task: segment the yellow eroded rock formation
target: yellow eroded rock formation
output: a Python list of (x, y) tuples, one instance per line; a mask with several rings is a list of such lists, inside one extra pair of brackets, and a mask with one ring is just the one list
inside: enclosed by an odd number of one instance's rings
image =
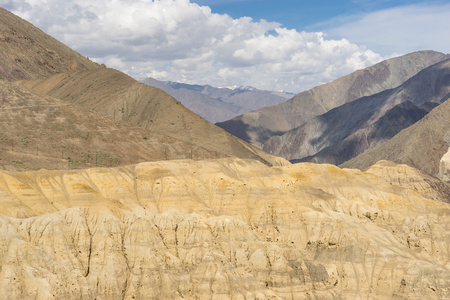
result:
[[(380, 163), (373, 171), (343, 170), (331, 165), (298, 164), (281, 167), (269, 167), (256, 160), (227, 159), (196, 161), (187, 160), (152, 162), (110, 169), (104, 168), (66, 171), (0, 172), (0, 295), (6, 299), (340, 299), (445, 299), (450, 297), (450, 205), (443, 199), (430, 200), (424, 197), (426, 192), (390, 181), (388, 176), (396, 166)], [(432, 197), (439, 198), (444, 194), (435, 193)]]

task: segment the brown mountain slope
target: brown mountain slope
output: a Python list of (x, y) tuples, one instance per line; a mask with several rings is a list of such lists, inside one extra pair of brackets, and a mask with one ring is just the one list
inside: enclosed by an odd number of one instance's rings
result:
[(239, 139), (205, 120), (187, 109), (177, 101), (161, 90), (145, 85), (114, 69), (101, 68), (99, 69), (61, 74), (56, 75), (44, 80), (23, 81), (22, 84), (40, 93), (49, 95), (60, 99), (89, 111), (94, 111), (108, 117), (179, 139), (197, 146), (228, 156), (257, 159), (271, 165), (288, 163), (283, 159), (274, 157)]
[(450, 266), (449, 262), (450, 204), (427, 200), (420, 195), (424, 190), (410, 190), (372, 174), (351, 170), (343, 170), (331, 165), (298, 164), (285, 167), (270, 168), (256, 161), (228, 158), (220, 160), (198, 161), (162, 161), (109, 169), (103, 168), (70, 171), (0, 172), (0, 266), (0, 293), (4, 299), (50, 298), (61, 299), (229, 299), (448, 299), (450, 295)]
[(99, 65), (80, 55), (71, 49), (35, 27), (31, 24), (0, 7), (0, 77), (11, 81), (21, 79), (35, 79), (48, 77), (57, 73), (90, 69), (99, 68)]
[[(422, 107), (426, 108), (436, 106), (447, 100), (450, 96), (450, 58), (422, 70), (397, 88), (388, 90), (344, 104), (310, 120), (299, 127), (289, 131), (283, 135), (271, 137), (263, 146), (263, 150), (273, 154), (282, 156), (288, 159), (302, 159), (308, 156), (312, 156), (313, 161), (339, 164), (354, 157), (370, 148), (392, 137), (403, 129), (418, 121), (427, 113)], [(330, 147), (325, 153), (315, 156), (320, 150)]]
[[(341, 166), (363, 169), (367, 168), (375, 162), (383, 159), (409, 165), (434, 176), (438, 175), (440, 161), (444, 154), (449, 150), (450, 142), (450, 101), (447, 101), (435, 108), (421, 120), (413, 125), (403, 130), (391, 139), (345, 163)], [(450, 75), (447, 79), (450, 85)]]
[(37, 169), (41, 168), (54, 169), (64, 169), (83, 168), (95, 166), (113, 166), (148, 161), (182, 158), (189, 158), (198, 159), (224, 157), (224, 155), (163, 135), (137, 127), (133, 127), (122, 122), (114, 121), (92, 112), (87, 112), (54, 98), (48, 97), (39, 97), (31, 91), (19, 85), (0, 80), (0, 167), (4, 169), (15, 170)]
[(362, 70), (357, 71), (351, 74), (299, 94), (292, 99), (288, 101), (272, 107), (265, 108), (244, 114), (231, 120), (216, 124), (239, 137), (256, 145), (260, 145), (273, 135), (280, 135), (300, 125), (314, 117), (325, 113), (333, 108), (363, 97), (375, 94), (387, 89), (395, 88), (423, 69), (449, 57), (444, 54), (432, 51), (420, 51), (403, 56), (387, 60)]

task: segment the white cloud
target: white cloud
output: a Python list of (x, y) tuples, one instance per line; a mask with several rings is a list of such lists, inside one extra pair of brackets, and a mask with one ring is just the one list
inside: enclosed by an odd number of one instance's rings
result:
[(3, 3), (4, 7), (21, 16), (74, 49), (96, 61), (121, 70), (135, 77), (153, 76), (158, 79), (219, 86), (248, 85), (263, 89), (292, 91), (298, 92), (329, 81), (380, 61), (382, 57), (370, 50), (352, 43), (345, 39), (328, 39), (320, 32), (299, 32), (295, 30), (289, 30), (274, 22), (255, 21), (248, 17), (234, 19), (227, 15), (213, 14), (208, 6), (200, 6), (187, 0), (140, 0), (136, 1), (114, 0), (91, 1), (87, 0), (16, 0)]
[(407, 53), (420, 50), (433, 50), (446, 53), (450, 52), (449, 26), (450, 14), (450, 3), (439, 1), (427, 1), (422, 4), (417, 4), (386, 9), (359, 16), (349, 16), (343, 20), (334, 20), (321, 27), (325, 30), (332, 36), (344, 36), (348, 39), (358, 44), (366, 46), (384, 55), (392, 53)]

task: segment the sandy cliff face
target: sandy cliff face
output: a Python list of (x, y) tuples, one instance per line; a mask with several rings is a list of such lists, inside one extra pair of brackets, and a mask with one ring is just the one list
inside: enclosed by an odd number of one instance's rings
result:
[[(270, 168), (254, 160), (229, 159), (203, 161), (154, 162), (109, 169), (102, 168), (72, 171), (0, 172), (0, 266), (0, 294), (8, 298), (25, 299), (100, 299), (196, 299), (328, 299), (381, 298), (442, 299), (450, 297), (450, 265), (449, 261), (450, 205), (424, 198), (427, 191), (399, 185), (382, 174), (393, 174), (396, 166), (379, 164), (372, 173), (341, 169), (328, 165), (301, 164)], [(421, 174), (412, 175), (419, 182)]]

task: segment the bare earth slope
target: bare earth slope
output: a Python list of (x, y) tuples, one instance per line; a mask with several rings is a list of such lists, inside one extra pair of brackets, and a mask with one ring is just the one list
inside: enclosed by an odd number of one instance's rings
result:
[(35, 27), (31, 24), (0, 7), (0, 77), (11, 81), (21, 79), (35, 79), (48, 77), (57, 73), (90, 69), (99, 68), (99, 65), (82, 56), (71, 49)]
[[(409, 165), (434, 176), (438, 176), (440, 160), (449, 149), (450, 143), (450, 101), (446, 101), (434, 109), (421, 120), (409, 127), (403, 130), (391, 139), (372, 149), (341, 165), (348, 167), (354, 167), (364, 169), (368, 167), (377, 161), (383, 159)], [(450, 80), (449, 76), (446, 80)]]
[(0, 168), (11, 170), (24, 170), (44, 168), (51, 169), (60, 169), (83, 168), (97, 166), (114, 166), (149, 161), (182, 158), (191, 158), (198, 159), (224, 157), (224, 155), (145, 129), (131, 126), (123, 122), (112, 120), (93, 112), (87, 112), (57, 99), (48, 96), (42, 97), (19, 85), (0, 80)]
[(94, 111), (105, 116), (160, 133), (227, 156), (258, 159), (268, 164), (283, 164), (287, 162), (283, 159), (274, 157), (253, 146), (246, 143), (207, 121), (186, 108), (162, 90), (145, 85), (114, 69), (101, 68), (93, 70), (60, 74), (56, 75), (44, 80), (23, 81), (20, 83), (40, 93), (58, 98), (66, 102), (83, 108), (89, 111)]
[(7, 299), (145, 299), (356, 299), (445, 299), (450, 297), (450, 257), (449, 253), (450, 205), (421, 197), (424, 190), (410, 190), (375, 175), (354, 170), (343, 170), (331, 165), (300, 164), (283, 167), (271, 168), (253, 160), (227, 159), (207, 161), (176, 161), (154, 162), (109, 169), (102, 168), (72, 171), (0, 172), (0, 266), (0, 294)]
[[(450, 58), (429, 67), (421, 71), (397, 88), (384, 91), (371, 96), (364, 97), (333, 109), (326, 113), (312, 119), (301, 126), (289, 131), (283, 135), (271, 137), (263, 146), (263, 150), (273, 154), (282, 156), (288, 159), (302, 159), (308, 156), (313, 156), (307, 159), (314, 161), (339, 164), (354, 157), (380, 143), (391, 138), (403, 129), (413, 124), (424, 116), (427, 112), (428, 107), (435, 107), (450, 98)], [(326, 151), (314, 156), (320, 151), (327, 147)]]
[(403, 56), (387, 60), (370, 67), (360, 70), (331, 82), (301, 93), (288, 101), (272, 107), (265, 108), (244, 114), (231, 120), (216, 124), (239, 137), (256, 145), (260, 145), (273, 135), (280, 135), (299, 126), (305, 122), (334, 108), (362, 97), (375, 94), (387, 89), (395, 88), (423, 69), (449, 57), (444, 54), (432, 51), (420, 51)]

